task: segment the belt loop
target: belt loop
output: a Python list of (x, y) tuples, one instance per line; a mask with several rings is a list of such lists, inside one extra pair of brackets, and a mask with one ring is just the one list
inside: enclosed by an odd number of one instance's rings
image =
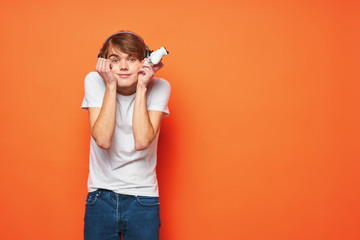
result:
[(97, 192), (98, 190), (97, 195), (97, 197), (99, 197), (104, 193), (104, 189), (98, 189)]

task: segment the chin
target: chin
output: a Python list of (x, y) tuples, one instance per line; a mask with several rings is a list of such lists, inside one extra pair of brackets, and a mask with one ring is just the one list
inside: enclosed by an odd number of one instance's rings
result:
[(130, 87), (136, 84), (137, 84), (137, 80), (129, 79), (118, 79), (118, 81), (117, 82), (119, 87)]

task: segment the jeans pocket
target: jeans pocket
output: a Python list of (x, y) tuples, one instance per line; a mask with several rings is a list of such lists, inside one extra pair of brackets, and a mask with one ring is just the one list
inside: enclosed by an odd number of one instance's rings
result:
[(150, 207), (159, 206), (160, 202), (159, 203), (159, 198), (157, 197), (138, 196), (136, 196), (136, 199), (137, 201), (140, 205)]
[(91, 205), (95, 204), (95, 203), (97, 200), (99, 196), (99, 195), (98, 191), (94, 191), (96, 192), (89, 192), (87, 196), (86, 203), (86, 205)]

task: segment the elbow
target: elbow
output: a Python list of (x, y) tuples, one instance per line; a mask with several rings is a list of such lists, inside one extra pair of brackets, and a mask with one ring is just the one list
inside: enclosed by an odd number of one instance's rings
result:
[(98, 147), (103, 148), (101, 149), (108, 150), (111, 146), (111, 141), (109, 140), (95, 140), (96, 143)]
[(91, 135), (95, 142), (97, 146), (105, 150), (108, 150), (111, 146), (112, 138), (112, 134), (111, 136), (107, 136), (103, 134), (104, 135), (96, 135), (92, 130)]
[(147, 149), (151, 143), (150, 141), (137, 141), (139, 140), (135, 141), (135, 150), (137, 150), (138, 151)]

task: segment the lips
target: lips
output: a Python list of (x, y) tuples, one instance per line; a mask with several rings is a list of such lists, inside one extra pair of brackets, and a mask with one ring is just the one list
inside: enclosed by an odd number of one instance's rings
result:
[(121, 78), (127, 78), (132, 74), (116, 74)]

